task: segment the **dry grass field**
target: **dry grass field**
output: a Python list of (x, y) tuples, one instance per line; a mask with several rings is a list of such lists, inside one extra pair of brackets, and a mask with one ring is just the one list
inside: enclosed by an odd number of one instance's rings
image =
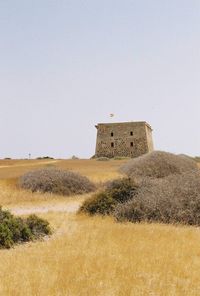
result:
[(106, 218), (81, 216), (67, 210), (74, 205), (78, 205), (90, 195), (79, 197), (64, 197), (48, 194), (32, 193), (19, 189), (16, 185), (18, 177), (25, 172), (37, 168), (54, 166), (65, 169), (69, 168), (78, 171), (96, 182), (102, 182), (119, 176), (117, 169), (125, 160), (116, 160), (104, 162), (92, 160), (81, 160), (13, 161), (0, 161), (0, 203), (4, 208), (8, 208), (14, 211), (28, 209), (34, 211), (38, 209), (38, 215), (48, 220), (54, 230), (54, 234), (43, 241), (21, 245), (9, 250), (0, 250), (1, 255), (0, 282), (0, 295), (27, 296), (83, 296), (87, 295), (116, 296), (171, 296), (175, 295), (192, 296), (200, 295), (199, 271), (200, 267), (200, 228), (192, 227), (174, 226), (155, 224), (123, 224), (117, 223), (110, 218)]

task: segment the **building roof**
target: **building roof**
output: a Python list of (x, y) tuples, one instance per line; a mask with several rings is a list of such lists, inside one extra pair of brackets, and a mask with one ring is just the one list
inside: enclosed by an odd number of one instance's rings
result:
[(105, 123), (99, 123), (96, 125), (95, 126), (97, 129), (99, 125), (111, 125), (109, 126), (116, 125), (120, 125), (118, 124), (123, 125), (130, 124), (141, 125), (145, 125), (152, 130), (152, 127), (145, 121), (132, 121), (128, 122), (121, 122)]

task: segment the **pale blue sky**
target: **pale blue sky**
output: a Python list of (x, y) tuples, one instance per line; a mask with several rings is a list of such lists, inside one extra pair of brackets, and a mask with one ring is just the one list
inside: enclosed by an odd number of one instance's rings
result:
[(31, 0), (0, 0), (0, 131), (1, 135), (0, 158), (7, 157), (19, 158), (27, 157), (30, 152), (33, 157), (49, 155), (54, 157), (67, 158), (74, 154), (80, 157), (89, 157), (94, 155), (96, 135), (95, 123), (110, 122), (109, 113), (115, 113), (114, 121), (146, 121), (151, 124), (154, 130), (153, 136), (156, 149), (193, 155), (200, 155), (200, 0), (194, 0), (122, 0)]

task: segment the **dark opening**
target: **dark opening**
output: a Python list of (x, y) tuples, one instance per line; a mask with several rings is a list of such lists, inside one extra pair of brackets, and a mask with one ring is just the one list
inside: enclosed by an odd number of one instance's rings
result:
[(133, 147), (133, 142), (132, 143), (131, 141), (130, 146)]
[(114, 134), (112, 133), (114, 132), (111, 132), (111, 136), (112, 138)]
[(114, 143), (112, 141), (111, 143), (111, 147), (114, 147)]
[(130, 135), (133, 136), (133, 132), (131, 130)]

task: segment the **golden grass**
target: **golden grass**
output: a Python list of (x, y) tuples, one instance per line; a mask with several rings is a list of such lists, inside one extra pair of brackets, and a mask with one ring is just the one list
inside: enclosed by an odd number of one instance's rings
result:
[[(18, 246), (10, 250), (1, 250), (0, 287), (0, 295), (11, 296), (100, 296), (186, 296), (195, 296), (200, 295), (199, 271), (200, 267), (200, 233), (199, 228), (151, 224), (123, 224), (117, 223), (110, 218), (90, 217), (60, 212), (50, 212), (39, 216), (48, 219), (55, 232), (51, 237), (40, 242), (30, 243)], [(24, 205), (31, 207), (40, 206), (64, 205), (75, 200), (81, 203), (88, 195), (80, 197), (62, 197), (54, 195), (28, 192), (15, 187), (17, 178), (26, 171), (47, 165), (55, 165), (63, 169), (73, 169), (87, 176), (96, 182), (102, 182), (119, 176), (118, 169), (123, 161), (98, 162), (94, 160), (62, 160), (57, 162), (45, 164), (38, 161), (33, 161), (27, 165), (27, 161), (10, 163), (8, 167), (0, 168), (0, 203), (6, 208), (20, 207)], [(0, 162), (0, 166), (5, 165)]]
[(57, 204), (64, 204), (67, 202), (77, 201), (81, 202), (90, 196), (90, 194), (73, 196), (69, 197), (47, 193), (38, 193), (40, 192), (33, 193), (30, 191), (23, 190), (15, 187), (10, 187), (6, 184), (0, 180), (0, 205), (1, 205), (7, 208), (11, 208), (15, 206), (37, 206), (35, 205), (41, 206)]
[(93, 159), (91, 160), (33, 160), (25, 160), (21, 161), (11, 160), (10, 161), (2, 160), (0, 162), (0, 179), (10, 179), (17, 178), (21, 175), (29, 171), (41, 168), (45, 168), (54, 167), (62, 169), (68, 169), (76, 171), (88, 177), (95, 182), (103, 182), (119, 176), (118, 168), (124, 163), (128, 160), (118, 160), (102, 161), (98, 161)]
[[(49, 167), (54, 166), (61, 169), (68, 169), (76, 171), (88, 177), (94, 182), (99, 183), (107, 181), (115, 178), (120, 176), (118, 170), (121, 164), (128, 160), (112, 160), (105, 162), (93, 160), (50, 160), (46, 161), (40, 160), (7, 160), (2, 160), (0, 163), (0, 205), (10, 205), (30, 203), (35, 203), (33, 204), (42, 203), (57, 202), (69, 200), (69, 197), (62, 197), (58, 195), (47, 194), (37, 193), (32, 193), (25, 190), (21, 190), (17, 185), (19, 177), (26, 172), (37, 169), (43, 167)], [(77, 197), (73, 197), (74, 200)]]
[(1, 250), (0, 289), (0, 295), (53, 295), (103, 295), (119, 295), (123, 296), (132, 295), (173, 295), (188, 296), (199, 295), (200, 291), (199, 273), (200, 265), (200, 233), (198, 228), (167, 226), (163, 225), (133, 224), (119, 224), (110, 219), (82, 217), (71, 215), (50, 213), (42, 216), (49, 220), (56, 230), (54, 236), (47, 241), (27, 244), (8, 251)]

